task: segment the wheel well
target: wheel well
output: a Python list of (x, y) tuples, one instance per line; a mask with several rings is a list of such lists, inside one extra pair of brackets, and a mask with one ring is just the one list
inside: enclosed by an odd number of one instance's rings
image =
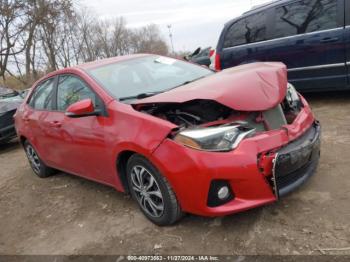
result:
[(120, 153), (117, 159), (116, 165), (117, 169), (117, 172), (124, 189), (126, 193), (129, 193), (129, 191), (127, 179), (127, 169), (126, 171), (128, 161), (132, 155), (136, 154), (136, 152), (132, 151), (124, 151)]
[(23, 146), (25, 142), (27, 139), (26, 137), (22, 136), (21, 135), (19, 139), (22, 146)]

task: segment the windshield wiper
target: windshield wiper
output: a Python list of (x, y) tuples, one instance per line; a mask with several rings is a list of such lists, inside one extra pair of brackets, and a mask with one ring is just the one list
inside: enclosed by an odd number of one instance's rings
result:
[(133, 96), (123, 97), (118, 100), (121, 101), (122, 101), (134, 99), (141, 99), (156, 95), (157, 94), (163, 93), (165, 91), (159, 91), (157, 92), (151, 92), (141, 93), (137, 95)]

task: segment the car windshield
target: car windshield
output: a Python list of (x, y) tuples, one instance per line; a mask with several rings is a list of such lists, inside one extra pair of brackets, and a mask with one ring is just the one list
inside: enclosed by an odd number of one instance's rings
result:
[(143, 98), (170, 90), (177, 87), (212, 74), (215, 72), (200, 66), (194, 65), (190, 63), (175, 59), (161, 56), (148, 56), (102, 66), (88, 70), (88, 73), (96, 80), (117, 99), (121, 101), (130, 101)]

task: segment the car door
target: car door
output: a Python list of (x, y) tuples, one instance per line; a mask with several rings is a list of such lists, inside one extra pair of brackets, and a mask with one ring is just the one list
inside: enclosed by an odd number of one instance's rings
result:
[(55, 147), (58, 135), (57, 124), (55, 121), (56, 114), (54, 106), (54, 98), (56, 81), (56, 77), (52, 77), (39, 83), (35, 88), (25, 107), (26, 107), (25, 113), (22, 115), (22, 119), (30, 141), (36, 149), (42, 159), (49, 165), (55, 165)]
[(350, 3), (349, 1), (345, 1), (345, 15), (346, 23), (344, 35), (345, 40), (346, 58), (347, 65), (348, 79), (348, 85), (350, 88)]
[(344, 0), (299, 0), (277, 6), (275, 9), (274, 19), (271, 38), (274, 40), (268, 42), (269, 60), (284, 62), (288, 68), (288, 79), (300, 90), (310, 91), (313, 90), (327, 90), (342, 89), (346, 88), (347, 82), (347, 73), (345, 57), (344, 30)]
[(62, 167), (65, 171), (89, 178), (95, 180), (109, 184), (113, 182), (114, 178), (111, 172), (107, 172), (105, 160), (107, 159), (111, 151), (105, 143), (105, 136), (104, 132), (105, 116), (88, 116), (76, 118), (71, 118), (65, 115), (66, 109), (72, 104), (81, 100), (89, 98), (93, 101), (95, 108), (104, 112), (104, 105), (102, 100), (82, 79), (75, 75), (68, 74), (66, 75), (60, 75), (58, 79), (57, 90), (57, 109), (60, 113), (56, 120), (60, 125), (60, 130), (61, 136), (55, 148), (58, 155), (58, 165)]

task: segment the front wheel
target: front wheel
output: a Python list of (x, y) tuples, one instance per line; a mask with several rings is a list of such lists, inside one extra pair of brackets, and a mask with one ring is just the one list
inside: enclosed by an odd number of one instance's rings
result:
[(132, 196), (137, 202), (141, 210), (147, 218), (156, 224), (162, 226), (167, 225), (171, 225), (181, 218), (182, 212), (179, 204), (174, 193), (165, 177), (161, 175), (159, 171), (146, 159), (143, 156), (135, 154), (129, 160), (127, 166), (127, 171), (128, 185)]
[(38, 154), (32, 145), (26, 140), (24, 143), (24, 149), (27, 157), (32, 169), (37, 176), (41, 178), (44, 178), (54, 174), (55, 170), (47, 166), (40, 158)]

